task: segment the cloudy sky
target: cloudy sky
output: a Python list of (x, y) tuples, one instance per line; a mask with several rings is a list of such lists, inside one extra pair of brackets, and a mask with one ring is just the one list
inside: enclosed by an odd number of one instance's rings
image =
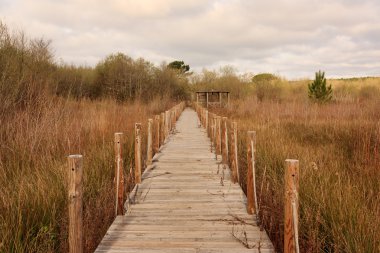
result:
[(51, 39), (56, 57), (68, 63), (94, 65), (110, 53), (122, 52), (134, 58), (142, 57), (157, 64), (178, 59), (184, 60), (194, 70), (199, 71), (203, 68), (216, 69), (225, 65), (232, 65), (241, 72), (272, 72), (291, 79), (307, 77), (312, 77), (317, 69), (325, 70), (328, 77), (371, 76), (380, 76), (380, 0), (191, 0), (187, 1), (171, 0), (0, 0), (0, 19), (11, 28), (24, 30), (29, 36)]

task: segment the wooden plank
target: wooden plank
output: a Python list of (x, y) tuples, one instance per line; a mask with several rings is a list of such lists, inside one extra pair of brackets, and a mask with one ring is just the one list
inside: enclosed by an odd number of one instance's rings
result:
[(274, 253), (274, 249), (262, 249), (254, 248), (250, 249), (244, 248), (229, 249), (213, 248), (204, 249), (184, 248), (179, 248), (177, 247), (161, 249), (153, 248), (143, 248), (145, 249), (137, 248), (130, 248), (111, 246), (100, 246), (95, 252), (121, 253), (176, 253), (180, 252), (181, 253)]
[[(223, 241), (219, 241), (215, 242), (211, 241), (206, 242), (200, 241), (193, 241), (189, 242), (185, 241), (172, 241), (150, 240), (137, 241), (123, 240), (103, 240), (102, 245), (106, 246), (108, 245), (126, 247), (131, 247), (150, 248), (154, 247), (155, 248), (166, 248), (177, 247), (208, 248), (214, 248), (218, 247), (223, 248), (234, 248), (245, 247), (242, 243), (236, 240)], [(274, 247), (270, 244), (265, 243), (261, 243), (261, 248), (271, 248)], [(250, 246), (253, 247), (259, 247), (260, 242), (252, 242)]]

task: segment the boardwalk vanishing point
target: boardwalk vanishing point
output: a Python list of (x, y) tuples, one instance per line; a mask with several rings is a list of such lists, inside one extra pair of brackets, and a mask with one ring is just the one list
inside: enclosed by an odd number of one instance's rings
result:
[(142, 183), (138, 186), (133, 198), (133, 204), (129, 206), (126, 215), (118, 216), (108, 230), (95, 252), (102, 253), (130, 252), (158, 253), (165, 252), (172, 253), (176, 252), (185, 253), (232, 253), (259, 252), (263, 253), (274, 252), (273, 246), (265, 231), (260, 229), (257, 225), (255, 216), (247, 214), (245, 196), (239, 184), (231, 182), (229, 169), (220, 164), (220, 160), (210, 151), (210, 141), (205, 130), (199, 126), (197, 114), (193, 109), (186, 108), (176, 124), (176, 130), (168, 139), (166, 143), (154, 157), (152, 166), (147, 169), (142, 176)]

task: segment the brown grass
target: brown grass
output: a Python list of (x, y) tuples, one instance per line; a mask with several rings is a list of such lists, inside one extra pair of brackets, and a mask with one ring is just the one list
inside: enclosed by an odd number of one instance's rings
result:
[(254, 98), (234, 103), (230, 110), (220, 110), (218, 114), (223, 114), (237, 121), (239, 130), (239, 164), (243, 186), (245, 190), (246, 160), (246, 131), (257, 130), (257, 158), (258, 196), (260, 203), (260, 218), (279, 252), (283, 250), (284, 160), (288, 158), (300, 159), (300, 240), (302, 252), (380, 252), (380, 246), (380, 123), (380, 99), (359, 100), (321, 105), (312, 104), (302, 101), (272, 102), (274, 101), (259, 102)]
[(133, 131), (135, 122), (143, 122), (143, 134), (145, 139), (147, 118), (169, 107), (170, 102), (156, 100), (147, 105), (137, 102), (130, 104), (119, 104), (110, 100), (106, 100), (93, 102), (88, 100), (73, 101), (60, 98), (45, 98), (40, 100), (39, 106), (26, 108), (21, 110), (15, 109), (13, 115), (1, 118), (0, 131), (0, 252), (67, 252), (67, 162), (66, 157), (70, 154), (75, 154), (79, 153), (84, 155), (84, 214), (85, 252), (92, 252), (100, 241), (114, 217), (114, 188), (113, 184), (114, 172), (113, 136), (115, 132), (124, 132), (126, 139), (124, 150), (124, 163), (128, 169), (133, 165)]

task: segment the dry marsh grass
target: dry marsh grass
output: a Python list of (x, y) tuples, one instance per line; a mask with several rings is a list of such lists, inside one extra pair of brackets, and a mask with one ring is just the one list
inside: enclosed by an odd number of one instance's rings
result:
[[(60, 98), (41, 98), (40, 105), (19, 110), (15, 109), (13, 114), (1, 118), (0, 131), (0, 240), (0, 252), (67, 252), (67, 158), (69, 154), (79, 153), (84, 155), (84, 214), (85, 252), (92, 252), (100, 241), (114, 217), (114, 188), (113, 184), (114, 170), (113, 138), (115, 132), (124, 132), (125, 136), (124, 152), (124, 162), (127, 172), (133, 163), (134, 122), (143, 122), (143, 134), (145, 135), (146, 122), (149, 117), (169, 107), (171, 103), (167, 100), (155, 100), (148, 104), (138, 103), (120, 104), (110, 100), (97, 101), (83, 100), (77, 101)], [(134, 183), (129, 180), (129, 188)]]
[[(235, 102), (229, 110), (222, 110), (218, 112), (238, 121), (239, 155), (240, 178), (245, 182), (246, 166), (246, 131), (251, 130), (257, 131), (257, 160), (258, 194), (262, 224), (280, 252), (283, 247), (284, 159), (291, 158), (300, 160), (300, 239), (302, 252), (380, 252), (380, 97), (372, 100), (319, 105), (298, 101), (270, 102), (272, 101), (259, 102), (254, 98)], [(246, 187), (244, 182), (241, 187)]]

